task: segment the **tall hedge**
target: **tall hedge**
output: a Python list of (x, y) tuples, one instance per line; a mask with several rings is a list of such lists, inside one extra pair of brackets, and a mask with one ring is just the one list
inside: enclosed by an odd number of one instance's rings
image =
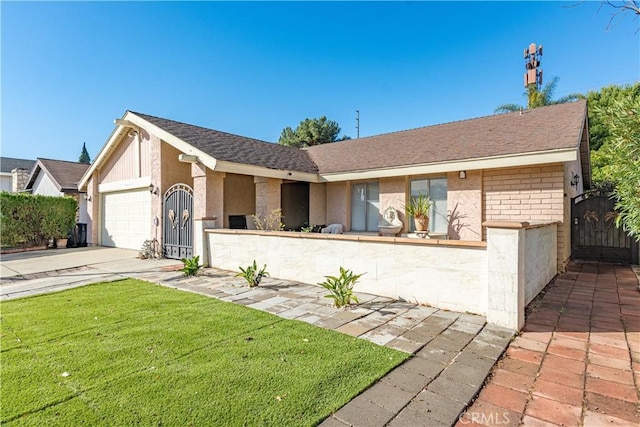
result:
[(75, 225), (78, 203), (73, 197), (57, 197), (16, 193), (0, 192), (0, 229), (1, 243), (3, 247), (25, 246), (25, 247), (46, 245), (49, 239), (66, 237)]

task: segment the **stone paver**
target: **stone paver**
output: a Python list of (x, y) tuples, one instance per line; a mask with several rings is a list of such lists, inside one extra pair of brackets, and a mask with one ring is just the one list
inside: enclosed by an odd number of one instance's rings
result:
[(640, 425), (640, 364), (637, 359), (640, 351), (640, 291), (638, 278), (630, 267), (601, 263), (571, 263), (566, 274), (561, 274), (529, 308), (525, 326), (496, 365), (491, 376), (473, 404), (468, 408), (456, 426), (478, 425), (570, 426), (623, 426)]

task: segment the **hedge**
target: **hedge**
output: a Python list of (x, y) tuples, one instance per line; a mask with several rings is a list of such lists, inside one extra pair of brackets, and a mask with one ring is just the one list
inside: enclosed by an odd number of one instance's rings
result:
[(57, 197), (17, 193), (0, 192), (0, 233), (2, 247), (13, 247), (20, 246), (29, 247), (46, 245), (50, 238), (65, 238), (75, 225), (78, 206), (77, 201), (71, 197)]

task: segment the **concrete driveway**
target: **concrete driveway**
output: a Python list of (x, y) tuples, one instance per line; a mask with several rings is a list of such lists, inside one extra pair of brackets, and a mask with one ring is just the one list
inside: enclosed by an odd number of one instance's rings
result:
[(140, 272), (166, 269), (183, 265), (179, 260), (142, 260), (138, 258), (138, 251), (126, 249), (101, 247), (86, 247), (84, 248), (54, 249), (7, 254), (1, 255), (0, 270), (0, 300), (8, 299), (71, 288), (95, 282), (117, 280)]

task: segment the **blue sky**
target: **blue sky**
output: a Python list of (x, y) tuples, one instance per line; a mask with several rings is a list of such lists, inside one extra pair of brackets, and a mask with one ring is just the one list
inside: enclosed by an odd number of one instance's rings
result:
[(640, 80), (640, 22), (629, 15), (609, 26), (612, 7), (577, 0), (568, 2), (163, 2), (1, 2), (1, 156), (34, 159), (38, 157), (77, 161), (84, 141), (93, 160), (113, 130), (113, 120), (131, 110), (273, 142), (285, 126), (295, 127), (303, 118), (325, 116), (340, 123), (343, 133), (355, 138), (355, 110), (360, 110), (360, 137), (492, 114), (497, 105), (508, 103), (525, 104), (523, 49), (533, 42), (545, 46), (542, 61), (545, 80), (559, 76), (556, 98), (574, 92), (584, 93), (613, 84), (632, 84)]

